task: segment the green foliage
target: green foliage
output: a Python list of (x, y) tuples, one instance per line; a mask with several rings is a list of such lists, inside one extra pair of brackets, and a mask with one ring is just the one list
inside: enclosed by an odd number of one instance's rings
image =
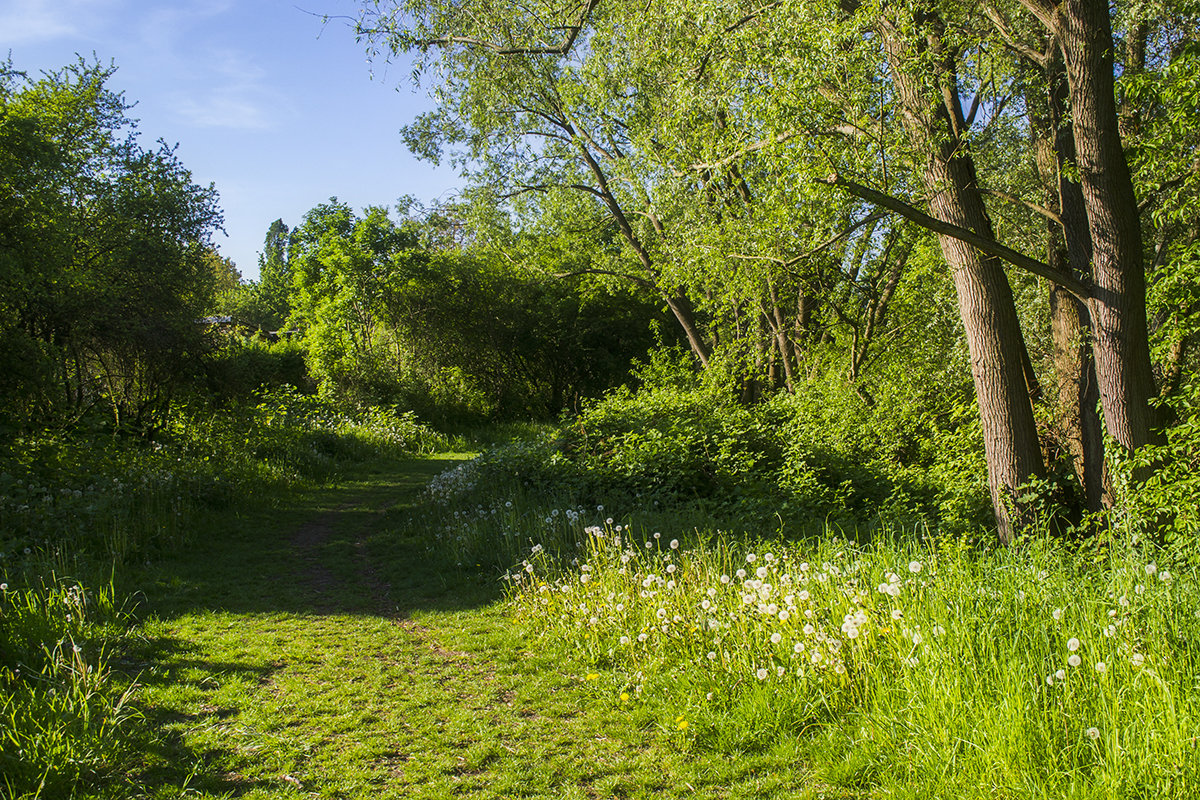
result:
[(161, 424), (169, 410), (178, 376), (195, 370), (205, 343), (196, 322), (211, 306), (214, 287), (223, 270), (214, 268), (207, 238), (222, 223), (214, 188), (196, 186), (169, 146), (146, 150), (137, 143), (126, 99), (106, 86), (115, 69), (82, 61), (37, 80), (19, 80), (9, 64), (0, 71), (0, 301), (0, 357), (5, 358), (1, 423), (16, 428), (68, 423), (96, 407), (110, 415), (115, 426), (149, 431)]
[(306, 361), (306, 352), (302, 344), (294, 338), (284, 338), (274, 342), (256, 333), (248, 337), (234, 335), (226, 337), (204, 360), (204, 381), (216, 403), (235, 402), (249, 398), (255, 390), (262, 388), (277, 388), (286, 385), (302, 389), (312, 389)]
[[(460, 424), (492, 418), (545, 418), (625, 379), (630, 359), (643, 353), (654, 342), (650, 323), (659, 313), (652, 304), (623, 287), (611, 287), (579, 277), (564, 281), (545, 274), (545, 255), (534, 248), (528, 265), (482, 247), (467, 251), (430, 249), (433, 243), (453, 244), (444, 231), (454, 220), (440, 213), (396, 225), (384, 209), (369, 208), (361, 218), (335, 199), (313, 208), (289, 237), (285, 260), (277, 271), (293, 276), (287, 300), (292, 324), (299, 330), (309, 370), (323, 395), (356, 403), (402, 406), (437, 424)], [(264, 267), (282, 258), (278, 246), (264, 260)], [(251, 300), (263, 290), (264, 284), (248, 290)]]
[[(1168, 402), (1178, 421), (1163, 432), (1161, 443), (1145, 447), (1115, 465), (1115, 472), (1121, 485), (1114, 522), (1124, 532), (1136, 536), (1147, 535), (1166, 542), (1194, 565), (1200, 565), (1200, 383), (1191, 383)], [(1149, 473), (1145, 480), (1135, 481), (1133, 475), (1141, 470)]]

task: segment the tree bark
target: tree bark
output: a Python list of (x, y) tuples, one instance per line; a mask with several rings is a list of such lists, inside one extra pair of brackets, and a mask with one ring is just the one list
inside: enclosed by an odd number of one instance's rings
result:
[(1099, 389), (1107, 431), (1120, 445), (1132, 450), (1152, 441), (1152, 415), (1149, 403), (1154, 394), (1147, 325), (1145, 278), (1138, 205), (1119, 133), (1112, 58), (1113, 42), (1108, 0), (1066, 0), (1058, 6), (1053, 25), (1058, 35), (1067, 75), (1077, 165), (1091, 243), (1094, 287), (1088, 306), (1094, 328), (1093, 347)]
[[(971, 358), (972, 372), (985, 442), (989, 487), (1001, 542), (1012, 543), (1022, 516), (1015, 489), (1032, 477), (1042, 476), (1044, 470), (1025, 374), (1026, 351), (1011, 290), (1000, 261), (949, 235), (938, 235), (941, 251), (952, 273)], [(932, 63), (939, 92), (937, 99), (928, 98), (924, 78), (911, 72), (910, 53), (898, 26), (883, 18), (881, 28), (890, 68), (900, 101), (905, 128), (914, 151), (925, 156), (922, 179), (930, 197), (930, 213), (936, 218), (994, 240), (967, 143), (959, 136), (966, 126), (958, 96), (955, 55), (947, 51), (941, 38), (942, 24), (935, 14), (918, 12), (925, 33), (916, 46)]]

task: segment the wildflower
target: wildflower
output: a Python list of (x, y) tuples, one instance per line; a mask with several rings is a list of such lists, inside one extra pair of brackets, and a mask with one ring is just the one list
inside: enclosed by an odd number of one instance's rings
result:
[(620, 699), (622, 703), (627, 703), (630, 698), (629, 694), (626, 692), (622, 692), (620, 695)]
[(1088, 738), (1094, 741), (1098, 739), (1100, 735), (1099, 730), (1095, 727), (1090, 727), (1085, 731)]
[(1059, 621), (1061, 620), (1063, 613), (1063, 608), (1055, 608), (1052, 612), (1052, 616), (1054, 620)]
[(1045, 679), (1047, 686), (1054, 686), (1054, 675), (1047, 675)]
[(768, 670), (764, 668), (759, 668), (756, 673), (756, 677), (761, 681), (766, 679), (768, 675)]
[(677, 730), (685, 730), (688, 726), (688, 722), (682, 718), (677, 719)]
[(909, 563), (908, 568), (911, 573), (915, 574), (919, 573), (922, 569), (922, 564), (918, 561), (914, 560)]
[(1105, 674), (1107, 670), (1107, 667), (1104, 661), (1100, 661), (1095, 663), (1095, 671), (1100, 674)]
[(1068, 664), (1072, 667), (1076, 667), (1080, 666), (1081, 662), (1081, 657), (1077, 654), (1072, 654), (1068, 659)]
[(610, 517), (606, 519), (606, 525), (611, 526), (614, 522), (613, 518)]
[(914, 632), (912, 635), (912, 642), (914, 646), (920, 645), (922, 643), (923, 639), (919, 632)]
[(620, 637), (619, 642), (620, 645), (627, 645), (630, 641), (629, 637), (624, 635)]
[(1131, 664), (1135, 667), (1140, 667), (1144, 664), (1145, 658), (1143, 654), (1135, 652), (1136, 653), (1131, 654), (1130, 659)]
[(637, 638), (639, 643), (644, 643), (648, 639), (648, 635), (644, 632), (639, 634)]
[(782, 622), (786, 622), (790, 617), (790, 613), (787, 609), (779, 610), (778, 619)]
[(657, 540), (661, 539), (661, 532), (660, 532), (655, 531), (653, 535), (654, 539)]
[(1160, 581), (1166, 583), (1170, 581), (1171, 575), (1169, 571), (1163, 570), (1159, 574)]
[(1065, 680), (1066, 676), (1066, 670), (1060, 669), (1055, 672), (1055, 676), (1056, 680), (1061, 681)]
[(1147, 576), (1151, 576), (1155, 574), (1157, 570), (1157, 566), (1155, 562), (1151, 562), (1146, 564), (1144, 569)]
[(1144, 594), (1145, 590), (1145, 585), (1138, 584), (1135, 588), (1135, 592), (1138, 596)]
[(764, 567), (759, 567), (756, 571), (756, 576), (760, 579), (766, 578), (768, 571), (767, 567), (763, 566)]
[(1067, 649), (1072, 652), (1076, 651), (1080, 648), (1081, 644), (1079, 638), (1071, 637), (1067, 642)]
[(720, 582), (723, 584), (728, 584), (731, 580), (730, 576), (726, 574), (722, 574), (720, 577)]
[(675, 564), (669, 564), (665, 570), (669, 573), (673, 573), (675, 572), (677, 568)]
[(666, 610), (663, 608), (659, 608), (656, 613), (657, 618), (661, 620), (665, 618), (667, 614)]
[(1104, 635), (1109, 638), (1115, 635), (1116, 631), (1116, 625), (1108, 625), (1104, 630)]
[(677, 550), (679, 547), (679, 541), (676, 539), (672, 539), (669, 544), (670, 548), (673, 550)]
[(801, 590), (797, 596), (801, 602), (808, 601), (810, 598), (810, 593), (806, 590)]
[(757, 560), (757, 555), (754, 553), (748, 553), (745, 558), (746, 562), (752, 564)]
[(709, 651), (706, 656), (709, 661), (713, 661), (717, 658), (717, 654), (713, 651)]
[(781, 641), (782, 635), (778, 632), (776, 632), (771, 635), (770, 640), (773, 644), (777, 644)]
[(744, 579), (748, 573), (743, 569), (739, 569), (735, 572), (735, 576), (739, 579)]

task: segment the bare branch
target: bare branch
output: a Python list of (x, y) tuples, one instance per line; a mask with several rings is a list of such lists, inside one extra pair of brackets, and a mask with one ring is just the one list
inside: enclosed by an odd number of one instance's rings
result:
[(1052, 210), (1043, 206), (1001, 191), (981, 188), (980, 192), (985, 195), (996, 197), (1010, 203), (1021, 205), (1030, 210), (1050, 220), (1062, 225), (1062, 220), (1060, 215)]
[(749, 154), (779, 144), (783, 143), (800, 135), (801, 131), (790, 131), (751, 144), (721, 159), (712, 162), (693, 164), (688, 168), (694, 171), (699, 172), (717, 170), (737, 161)]

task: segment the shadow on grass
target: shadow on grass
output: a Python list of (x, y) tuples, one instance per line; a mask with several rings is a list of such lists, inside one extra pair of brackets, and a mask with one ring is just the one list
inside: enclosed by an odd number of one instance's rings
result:
[[(320, 617), (336, 625), (339, 616), (403, 619), (419, 611), (458, 611), (487, 605), (501, 598), (501, 585), (496, 573), (461, 569), (429, 548), (421, 533), (398, 528), (430, 479), (453, 464), (443, 459), (413, 459), (360, 465), (336, 488), (326, 488), (302, 495), (260, 497), (256, 505), (218, 516), (204, 537), (125, 578), (140, 600), (138, 615), (162, 621), (144, 626), (146, 637), (129, 648), (115, 667), (144, 687), (137, 710), (145, 720), (135, 780), (151, 793), (182, 787), (207, 795), (236, 797), (266, 788), (281, 789), (280, 781), (246, 778), (236, 767), (246, 758), (227, 747), (228, 737), (195, 733), (243, 725), (244, 710), (220, 700), (217, 684), (255, 686), (271, 684), (285, 665), (249, 654), (254, 633), (247, 633), (245, 662), (236, 649), (206, 660), (210, 647), (191, 642), (179, 626), (219, 631), (216, 635), (237, 642), (238, 614), (267, 618)], [(213, 614), (215, 625), (203, 618)]]
[(415, 459), (369, 465), (355, 472), (339, 488), (322, 490), (307, 496), (276, 501), (274, 509), (266, 497), (261, 508), (246, 509), (209, 530), (206, 536), (135, 576), (144, 610), (165, 619), (202, 610), (238, 613), (271, 613), (405, 617), (417, 610), (461, 610), (488, 604), (500, 598), (501, 586), (494, 573), (461, 568), (434, 551), (420, 533), (395, 529), (429, 480), (453, 463), (435, 459)]

